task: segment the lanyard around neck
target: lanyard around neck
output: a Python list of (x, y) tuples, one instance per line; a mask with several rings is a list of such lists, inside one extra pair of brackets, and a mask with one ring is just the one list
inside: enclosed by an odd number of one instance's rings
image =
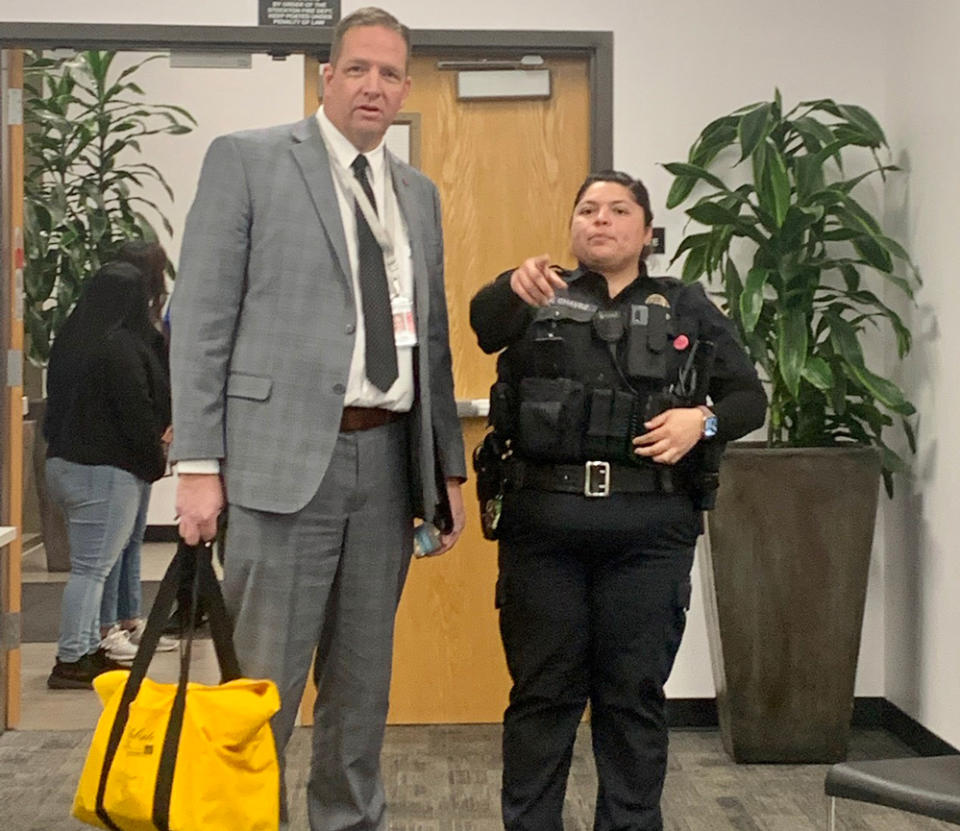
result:
[(392, 190), (392, 178), (388, 161), (384, 158), (384, 176), (385, 180), (384, 201), (384, 217), (382, 221), (370, 201), (357, 178), (342, 165), (327, 141), (321, 132), (326, 149), (331, 168), (344, 191), (352, 195), (356, 206), (360, 209), (370, 229), (383, 252), (388, 272), (395, 261), (396, 246), (393, 237), (392, 231), (395, 227), (395, 205)]

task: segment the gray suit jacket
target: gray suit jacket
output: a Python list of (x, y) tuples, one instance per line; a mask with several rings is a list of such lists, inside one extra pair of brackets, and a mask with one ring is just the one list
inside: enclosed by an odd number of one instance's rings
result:
[[(354, 340), (357, 309), (351, 283), (347, 248), (328, 159), (314, 116), (295, 124), (219, 136), (210, 146), (202, 168), (196, 197), (187, 218), (179, 271), (171, 307), (171, 360), (174, 436), (171, 460), (221, 458), (229, 502), (257, 510), (291, 514), (305, 506), (315, 493), (328, 466), (338, 431)], [(465, 476), (463, 445), (454, 399), (443, 276), (443, 248), (438, 193), (428, 178), (388, 154), (396, 195), (410, 234), (419, 342), (414, 366), (419, 384), (410, 422), (410, 474), (416, 514), (430, 519), (437, 500), (434, 447), (443, 476)]]

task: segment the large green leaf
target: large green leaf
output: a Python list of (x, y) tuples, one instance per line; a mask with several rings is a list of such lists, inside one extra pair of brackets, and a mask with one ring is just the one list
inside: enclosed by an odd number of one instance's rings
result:
[(808, 358), (802, 370), (802, 378), (820, 391), (828, 391), (832, 388), (834, 381), (833, 373), (828, 362), (821, 358), (813, 356)]
[(713, 130), (709, 132), (705, 130), (698, 142), (692, 147), (689, 156), (689, 162), (704, 166), (710, 163), (725, 149), (736, 143), (738, 118), (720, 119), (721, 123)]
[(881, 230), (879, 223), (858, 201), (848, 194), (844, 194), (841, 201), (842, 207), (833, 212), (846, 223), (846, 227), (859, 227), (873, 235), (879, 234)]
[(912, 300), (914, 297), (914, 286), (907, 280), (891, 273), (885, 273), (881, 276), (888, 282), (893, 284)]
[(703, 246), (691, 249), (688, 253), (685, 259), (681, 279), (686, 283), (694, 282), (704, 273), (708, 248)]
[(673, 182), (667, 196), (666, 205), (667, 209), (672, 209), (682, 203), (689, 195), (697, 184), (697, 178), (690, 176), (678, 176)]
[(763, 304), (763, 291), (766, 284), (768, 273), (765, 269), (753, 268), (748, 272), (747, 279), (739, 299), (739, 314), (743, 330), (748, 333), (753, 331), (759, 318)]
[(849, 241), (861, 237), (864, 232), (845, 227), (840, 227), (832, 230), (825, 231), (820, 235), (820, 239), (827, 242), (834, 241)]
[(742, 221), (739, 214), (714, 202), (705, 202), (688, 209), (687, 214), (693, 219), (705, 225), (725, 225), (738, 226)]
[(797, 185), (798, 201), (803, 202), (813, 195), (823, 190), (825, 186), (825, 180), (822, 164), (815, 155), (806, 155), (798, 157), (795, 161), (795, 177)]
[(865, 179), (873, 175), (878, 173), (882, 175), (887, 172), (894, 172), (902, 170), (899, 166), (893, 165), (879, 165), (851, 179), (834, 183), (831, 186), (848, 194), (861, 182)]
[(724, 191), (728, 189), (724, 182), (718, 177), (708, 171), (704, 168), (694, 164), (679, 162), (663, 164), (663, 167), (675, 176), (688, 176), (697, 179), (702, 179), (712, 185)]
[(790, 182), (783, 156), (772, 143), (768, 143), (766, 155), (766, 172), (769, 177), (770, 188), (773, 199), (772, 211), (778, 227), (782, 225), (790, 204), (791, 190)]
[(777, 319), (777, 356), (779, 372), (785, 385), (793, 396), (798, 394), (802, 370), (806, 363), (808, 344), (808, 333), (806, 317), (803, 310), (786, 308), (782, 310)]
[(783, 222), (779, 246), (782, 253), (786, 253), (802, 243), (802, 235), (805, 230), (822, 219), (824, 210), (819, 206), (809, 208), (793, 205), (789, 207)]
[(762, 234), (750, 220), (719, 204), (711, 202), (704, 202), (688, 209), (687, 214), (696, 221), (709, 226), (730, 226), (736, 235), (749, 237), (760, 245), (765, 245), (767, 241)]
[(725, 295), (727, 302), (735, 307), (739, 306), (739, 298), (743, 290), (743, 284), (738, 270), (732, 259), (727, 258), (724, 266), (723, 275)]
[(834, 141), (834, 136), (828, 127), (810, 116), (804, 116), (789, 122), (790, 127), (796, 131), (803, 139), (805, 147), (810, 151), (814, 153)]
[(883, 131), (876, 119), (864, 108), (856, 105), (844, 104), (838, 108), (843, 117), (869, 140), (872, 146), (886, 145), (886, 139)]
[(863, 356), (857, 333), (853, 326), (838, 315), (831, 313), (826, 316), (830, 332), (830, 341), (835, 351), (848, 364), (863, 367)]
[(912, 453), (916, 453), (917, 446), (915, 434), (912, 425), (908, 420), (904, 418), (900, 421), (908, 441), (908, 445)]
[(693, 248), (707, 246), (711, 243), (712, 235), (708, 233), (691, 234), (684, 237), (670, 261), (669, 266), (675, 262), (687, 251)]
[(842, 117), (839, 107), (833, 99), (827, 98), (822, 98), (813, 100), (801, 101), (799, 106), (807, 108), (811, 111), (823, 111), (838, 118)]
[(854, 247), (867, 263), (882, 272), (889, 273), (893, 271), (893, 261), (889, 253), (874, 237), (867, 236), (863, 236), (852, 241)]
[(756, 187), (756, 192), (759, 206), (771, 219), (771, 226), (773, 223), (773, 213), (771, 209), (773, 199), (770, 189), (769, 178), (766, 173), (766, 159), (767, 143), (762, 143), (757, 145), (751, 157), (752, 177)]
[(738, 137), (742, 148), (740, 162), (750, 157), (756, 148), (763, 140), (769, 131), (769, 120), (771, 108), (770, 103), (764, 103), (751, 110), (742, 116), (738, 129)]
[(873, 238), (890, 253), (894, 256), (905, 261), (910, 262), (910, 256), (901, 245), (891, 238), (882, 234), (878, 234)]
[(874, 374), (861, 364), (852, 364), (848, 367), (857, 380), (877, 399), (890, 409), (904, 416), (909, 416), (915, 414), (915, 409), (905, 398), (901, 390), (893, 383)]

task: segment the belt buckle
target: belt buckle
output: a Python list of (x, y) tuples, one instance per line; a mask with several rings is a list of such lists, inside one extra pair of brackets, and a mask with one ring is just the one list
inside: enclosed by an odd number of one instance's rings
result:
[(588, 497), (608, 497), (610, 493), (610, 463), (606, 461), (587, 461), (584, 465), (584, 495)]

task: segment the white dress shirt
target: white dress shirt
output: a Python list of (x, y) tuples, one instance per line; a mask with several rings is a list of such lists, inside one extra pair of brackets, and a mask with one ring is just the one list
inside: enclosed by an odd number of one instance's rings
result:
[[(412, 352), (410, 346), (397, 349), (398, 378), (385, 393), (368, 381), (365, 372), (365, 332), (358, 269), (358, 242), (354, 200), (351, 194), (345, 193), (336, 175), (333, 178), (346, 240), (357, 312), (356, 335), (344, 402), (345, 406), (379, 407), (399, 411), (408, 411), (413, 403), (414, 394)], [(385, 143), (381, 142), (376, 148), (364, 154), (368, 162), (368, 175), (381, 219), (392, 215), (394, 227), (385, 229), (395, 242), (399, 267), (399, 288), (402, 296), (413, 301), (413, 278), (409, 236), (393, 189), (386, 189), (386, 168)], [(321, 107), (317, 112), (317, 120), (328, 147), (342, 167), (352, 176), (351, 166), (359, 153), (353, 145), (329, 120)], [(391, 200), (393, 204), (388, 211), (386, 200)], [(392, 296), (396, 287), (390, 286)]]

